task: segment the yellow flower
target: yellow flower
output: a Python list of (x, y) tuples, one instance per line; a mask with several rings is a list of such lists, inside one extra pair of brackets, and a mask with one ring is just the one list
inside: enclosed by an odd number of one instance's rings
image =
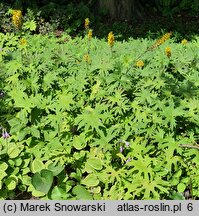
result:
[(157, 40), (155, 44), (151, 47), (148, 49), (151, 50), (153, 49), (156, 48), (161, 45), (171, 37), (172, 33), (173, 32), (168, 32), (170, 33), (167, 33), (161, 37), (161, 38)]
[(89, 24), (90, 22), (89, 18), (86, 18), (85, 21), (84, 25), (86, 30), (87, 29), (89, 28)]
[(140, 60), (136, 62), (136, 67), (143, 67), (144, 66), (144, 62), (141, 60)]
[(20, 39), (20, 44), (24, 46), (27, 44), (27, 40), (23, 38)]
[(168, 58), (169, 57), (171, 56), (171, 48), (170, 47), (166, 47), (165, 50), (165, 52)]
[(170, 33), (165, 33), (167, 34), (163, 35), (163, 37), (161, 38), (156, 42), (157, 46), (161, 45), (162, 44), (169, 39), (172, 33), (173, 32), (168, 32)]
[(85, 54), (83, 58), (84, 58), (84, 61), (89, 64), (91, 64), (91, 60), (89, 55), (87, 54)]
[(114, 36), (113, 32), (110, 32), (108, 35), (108, 43), (111, 48), (114, 44)]
[(14, 25), (17, 29), (21, 28), (22, 24), (22, 11), (20, 10), (13, 10), (12, 13), (12, 21)]
[(88, 33), (88, 39), (91, 40), (92, 38), (92, 30), (89, 30)]
[(185, 39), (184, 38), (181, 42), (181, 44), (185, 45), (186, 44), (189, 42)]

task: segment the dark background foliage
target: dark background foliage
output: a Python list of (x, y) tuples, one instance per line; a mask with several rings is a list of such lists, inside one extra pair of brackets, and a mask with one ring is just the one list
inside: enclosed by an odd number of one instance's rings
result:
[(184, 37), (190, 38), (194, 35), (199, 33), (198, 30), (199, 19), (198, 15), (199, 11), (199, 0), (105, 0), (76, 0), (72, 1), (66, 0), (32, 0), (28, 1), (24, 0), (10, 0), (8, 1), (1, 1), (0, 7), (1, 25), (1, 31), (6, 32), (10, 31), (8, 16), (6, 18), (4, 15), (9, 8), (22, 10), (24, 16), (30, 20), (30, 19), (34, 18), (38, 25), (36, 33), (41, 33), (45, 34), (50, 32), (61, 31), (65, 31), (74, 36), (79, 35), (83, 35), (84, 27), (84, 18), (89, 17), (91, 21), (90, 27), (94, 30), (96, 36), (103, 37), (111, 30), (115, 32), (119, 39), (125, 39), (131, 37), (156, 37), (163, 32), (174, 31), (180, 40)]

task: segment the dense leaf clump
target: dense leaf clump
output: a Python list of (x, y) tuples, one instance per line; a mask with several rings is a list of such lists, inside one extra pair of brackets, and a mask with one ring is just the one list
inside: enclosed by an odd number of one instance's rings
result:
[[(142, 39), (119, 42), (115, 41), (111, 48), (106, 41), (95, 38), (84, 37), (72, 39), (64, 33), (59, 39), (53, 36), (27, 35), (23, 37), (12, 34), (0, 34), (1, 47), (0, 54), (0, 124), (3, 135), (0, 139), (0, 189), (0, 199), (14, 198), (20, 193), (30, 192), (32, 196), (48, 199), (172, 199), (178, 197), (184, 198), (185, 191), (193, 198), (199, 197), (199, 153), (197, 147), (199, 132), (199, 38), (191, 42), (181, 44), (174, 43), (171, 38), (159, 46), (153, 47), (155, 41)], [(165, 51), (169, 47), (169, 56)]]

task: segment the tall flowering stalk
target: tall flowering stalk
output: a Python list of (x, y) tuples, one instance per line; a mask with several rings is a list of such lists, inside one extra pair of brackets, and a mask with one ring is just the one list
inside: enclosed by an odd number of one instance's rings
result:
[(181, 42), (182, 45), (184, 45), (188, 43), (189, 42), (185, 39), (184, 38)]
[(88, 54), (90, 50), (90, 42), (92, 38), (92, 30), (89, 28), (90, 22), (89, 18), (87, 18), (84, 20), (85, 34), (87, 35), (88, 39)]
[[(170, 38), (172, 34), (172, 32), (170, 32), (165, 34), (161, 37), (161, 38), (156, 41), (155, 44), (154, 44), (150, 47), (143, 53), (136, 58), (136, 64), (135, 62), (136, 67), (142, 67), (144, 66), (144, 62), (139, 60), (140, 58), (141, 57), (146, 53), (149, 51), (151, 51), (156, 48), (163, 44), (165, 42), (169, 39), (170, 39)], [(169, 57), (171, 56), (171, 52), (170, 55), (168, 51), (167, 56)]]
[(108, 35), (108, 45), (109, 45), (111, 49), (111, 53), (113, 56), (113, 52), (112, 48), (114, 44), (115, 40), (113, 32), (111, 31)]
[(166, 55), (169, 59), (171, 56), (171, 48), (170, 47), (166, 47), (165, 50)]
[(91, 62), (91, 60), (89, 54), (85, 54), (83, 58), (84, 58), (84, 61), (88, 64), (92, 63)]
[(23, 38), (20, 39), (20, 44), (23, 46), (27, 45), (27, 40)]
[(19, 50), (21, 51), (21, 55), (23, 56), (28, 54), (27, 45), (27, 40), (25, 38), (21, 38), (19, 41), (20, 46), (19, 44)]
[(114, 36), (113, 32), (110, 32), (108, 35), (108, 43), (111, 48), (113, 47), (114, 43)]
[(164, 35), (159, 39), (155, 42), (155, 44), (148, 48), (148, 50), (152, 50), (158, 47), (168, 40), (168, 38), (169, 40), (172, 34), (172, 32), (168, 32), (170, 33), (167, 33)]
[(12, 13), (12, 21), (15, 27), (15, 28), (20, 29), (22, 25), (22, 11), (20, 10), (13, 10)]
[(142, 60), (138, 60), (136, 63), (136, 67), (140, 68), (144, 67), (144, 62)]
[(88, 30), (89, 28), (90, 21), (89, 18), (86, 18), (84, 24), (85, 29)]
[(89, 66), (91, 63), (91, 59), (89, 53), (85, 54), (84, 53), (83, 59), (86, 63), (87, 71), (89, 67)]
[(90, 41), (92, 38), (92, 30), (90, 28), (87, 35), (88, 35), (88, 40)]

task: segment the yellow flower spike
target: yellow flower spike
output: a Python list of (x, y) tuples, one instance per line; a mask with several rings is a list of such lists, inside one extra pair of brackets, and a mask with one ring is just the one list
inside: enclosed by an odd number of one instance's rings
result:
[(114, 36), (113, 32), (110, 32), (108, 35), (108, 43), (111, 48), (114, 44)]
[(165, 54), (166, 52), (167, 57), (171, 57), (171, 48), (170, 47), (166, 47), (165, 50)]
[(169, 39), (170, 39), (170, 38), (172, 34), (172, 32), (168, 32), (170, 33), (167, 33), (161, 37), (161, 38), (157, 40), (155, 44), (148, 49), (151, 50), (155, 48), (156, 48), (161, 45), (166, 41)]
[(144, 67), (144, 62), (142, 60), (138, 60), (136, 63), (136, 67)]
[(87, 54), (85, 54), (83, 58), (84, 58), (84, 61), (89, 64), (91, 64), (91, 60), (89, 55)]
[(88, 39), (91, 40), (92, 38), (92, 30), (89, 30), (88, 33)]
[(20, 39), (20, 44), (24, 46), (27, 44), (27, 40), (23, 38)]
[(22, 24), (22, 11), (20, 10), (13, 10), (12, 13), (12, 21), (14, 25), (17, 29), (21, 28)]
[(90, 22), (89, 18), (86, 18), (85, 21), (84, 25), (85, 29), (88, 29), (89, 27)]
[(182, 45), (184, 45), (188, 43), (189, 42), (185, 39), (184, 38), (181, 42)]

